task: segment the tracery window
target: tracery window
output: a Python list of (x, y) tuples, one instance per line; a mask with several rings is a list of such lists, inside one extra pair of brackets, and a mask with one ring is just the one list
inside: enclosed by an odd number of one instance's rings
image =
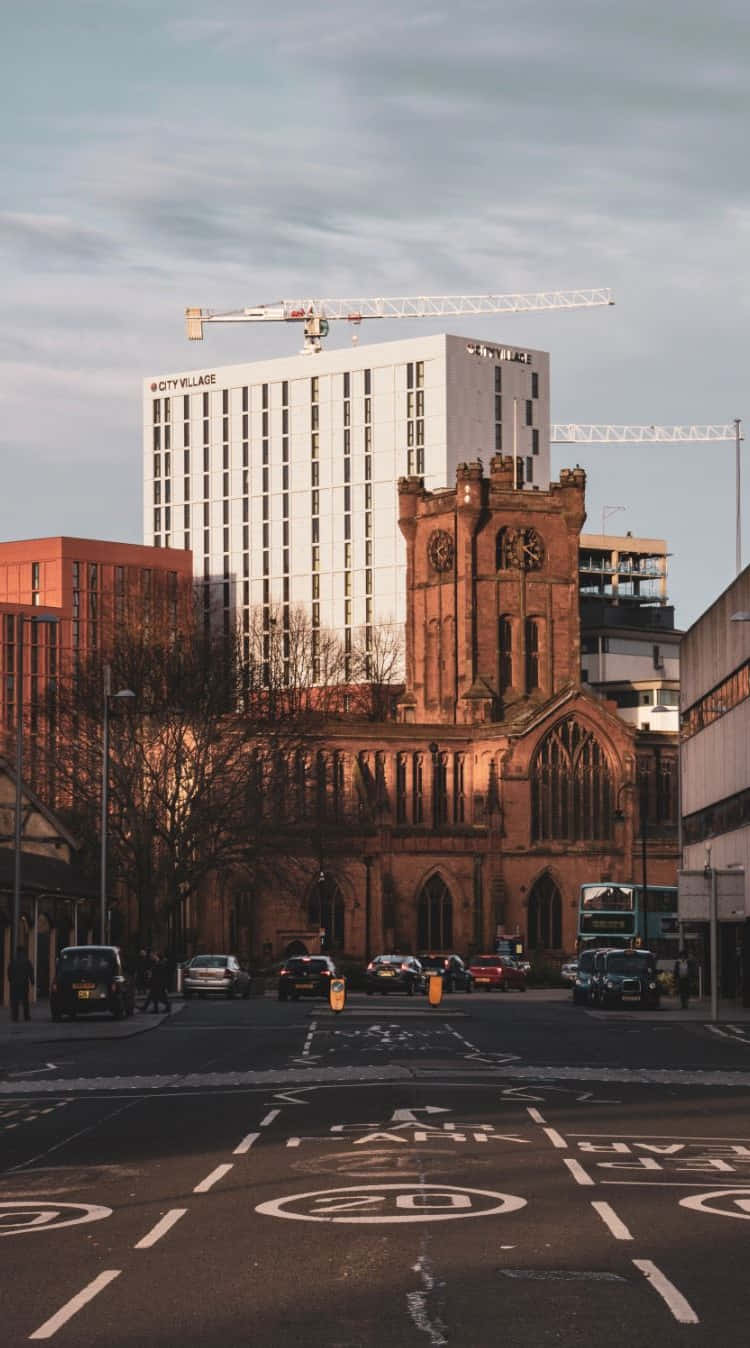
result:
[(535, 883), (529, 896), (527, 926), (529, 949), (560, 949), (562, 945), (562, 902), (559, 889), (550, 875), (546, 872)]
[(613, 801), (612, 773), (606, 754), (593, 732), (571, 716), (553, 726), (538, 747), (531, 766), (532, 840), (555, 839), (573, 841), (610, 839), (612, 829)]
[(418, 903), (418, 949), (426, 951), (451, 950), (453, 945), (452, 912), (453, 904), (451, 892), (439, 875), (432, 875), (420, 891)]

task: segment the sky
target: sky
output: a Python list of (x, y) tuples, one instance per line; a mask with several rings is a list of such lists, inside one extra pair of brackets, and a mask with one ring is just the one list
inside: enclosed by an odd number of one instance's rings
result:
[[(325, 296), (484, 293), (611, 286), (617, 302), (612, 308), (452, 321), (451, 330), (488, 340), (547, 349), (551, 353), (552, 421), (650, 424), (725, 423), (750, 414), (748, 387), (750, 196), (748, 165), (750, 26), (745, 0), (512, 0), (401, 0), (262, 3), (257, 0), (65, 0), (29, 0), (4, 11), (0, 77), (0, 133), (3, 169), (0, 199), (0, 540), (61, 534), (141, 541), (141, 380), (148, 375), (297, 352), (299, 328), (273, 325), (207, 328), (204, 347), (187, 346), (182, 313), (188, 304), (228, 310), (301, 294)], [(599, 532), (605, 507), (610, 531), (668, 539), (671, 595), (679, 626), (690, 625), (732, 579), (735, 569), (735, 451), (732, 443), (650, 446), (557, 446), (552, 471), (578, 463), (587, 470), (588, 531)], [(445, 330), (441, 322), (393, 322), (368, 329), (367, 340), (388, 340)], [(743, 445), (743, 561), (750, 560), (750, 465)], [(334, 324), (327, 346), (349, 344), (348, 327)]]

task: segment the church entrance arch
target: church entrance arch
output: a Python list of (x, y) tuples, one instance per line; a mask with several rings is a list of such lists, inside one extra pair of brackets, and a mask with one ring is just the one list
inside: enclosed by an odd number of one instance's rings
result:
[(417, 910), (417, 946), (419, 951), (450, 951), (453, 947), (453, 900), (450, 890), (440, 875), (434, 873), (424, 884), (419, 895)]
[(551, 875), (547, 871), (535, 881), (529, 896), (527, 920), (527, 943), (529, 951), (542, 949), (559, 950), (562, 946), (562, 899), (559, 888)]

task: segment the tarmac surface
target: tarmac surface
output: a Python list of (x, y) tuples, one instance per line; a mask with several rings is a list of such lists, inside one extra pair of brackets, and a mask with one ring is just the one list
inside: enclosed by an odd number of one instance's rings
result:
[(731, 1006), (714, 1026), (701, 1003), (649, 1013), (588, 1012), (559, 991), (523, 995), (455, 994), (433, 1009), (422, 998), (351, 996), (340, 1016), (320, 1002), (191, 1002), (175, 1015), (50, 1028), (96, 1034), (43, 1041), (42, 1006), (29, 1026), (0, 1025), (0, 1223), (4, 1340), (9, 1346), (43, 1339), (111, 1348), (160, 1341), (186, 1348), (254, 1343), (315, 1348), (436, 1348), (501, 1341), (517, 1348), (571, 1345), (604, 1337), (612, 1348), (638, 1341), (745, 1348), (750, 1304), (745, 1258), (750, 1212), (750, 1016)]

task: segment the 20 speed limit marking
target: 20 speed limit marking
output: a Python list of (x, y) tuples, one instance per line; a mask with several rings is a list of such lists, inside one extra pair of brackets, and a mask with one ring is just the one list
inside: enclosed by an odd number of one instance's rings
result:
[(511, 1213), (526, 1206), (526, 1199), (519, 1196), (458, 1186), (431, 1184), (417, 1184), (410, 1187), (402, 1184), (360, 1185), (289, 1195), (259, 1204), (255, 1209), (259, 1214), (292, 1220), (356, 1224), (384, 1224), (446, 1221)]
[(11, 1201), (0, 1200), (0, 1237), (43, 1230), (47, 1231), (101, 1220), (111, 1215), (112, 1209), (101, 1205), (49, 1202), (31, 1199)]

